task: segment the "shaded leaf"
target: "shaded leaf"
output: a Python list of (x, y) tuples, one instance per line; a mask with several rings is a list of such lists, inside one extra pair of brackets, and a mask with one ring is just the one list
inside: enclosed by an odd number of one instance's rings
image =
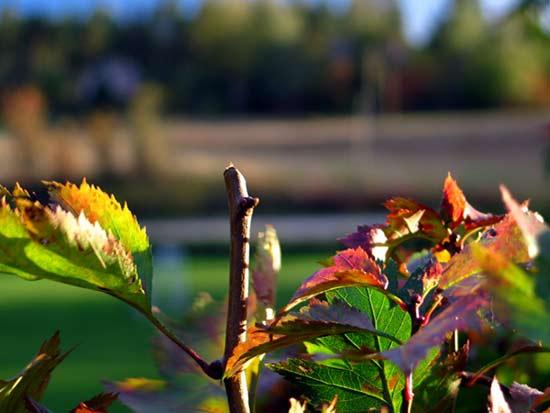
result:
[(398, 295), (403, 301), (409, 305), (416, 304), (414, 303), (421, 304), (429, 293), (437, 286), (443, 270), (441, 264), (435, 259), (431, 258), (424, 266), (421, 266), (408, 277), (406, 283), (399, 291)]
[[(137, 413), (178, 413), (192, 409), (199, 411), (213, 413), (228, 413), (227, 404), (221, 386), (208, 382), (209, 389), (206, 389), (204, 383), (197, 379), (197, 375), (191, 374), (181, 375), (177, 384), (159, 380), (152, 380), (140, 378), (127, 379), (120, 382), (105, 382), (104, 386), (110, 391), (118, 393), (118, 399)], [(213, 388), (217, 389), (217, 395), (209, 395)]]
[(399, 347), (384, 351), (381, 355), (395, 363), (406, 374), (412, 372), (419, 362), (426, 357), (430, 349), (436, 346), (440, 346), (445, 340), (447, 333), (457, 330), (466, 331), (475, 331), (481, 329), (480, 318), (477, 311), (488, 304), (488, 297), (480, 291), (470, 295), (462, 297), (453, 303), (434, 318), (431, 321), (428, 325), (422, 328), (403, 345)]
[(69, 413), (108, 413), (107, 409), (110, 407), (113, 402), (117, 399), (117, 395), (113, 393), (103, 393), (93, 397), (92, 399), (82, 402)]
[(256, 247), (254, 259), (254, 269), (252, 273), (252, 284), (258, 300), (263, 304), (265, 308), (273, 308), (275, 304), (275, 295), (276, 291), (277, 275), (281, 267), (281, 253), (280, 246), (276, 231), (271, 225), (267, 225), (264, 232), (259, 232)]
[(29, 194), (17, 185), (10, 197), (16, 208), (12, 209), (4, 198), (0, 204), (0, 271), (33, 280), (43, 278), (109, 293), (127, 302), (145, 312), (149, 312), (149, 299), (144, 290), (139, 276), (135, 259), (138, 255), (133, 255), (111, 231), (102, 227), (98, 221), (91, 222), (83, 211), (76, 215), (57, 206), (49, 207), (31, 199)]
[(51, 373), (58, 364), (62, 362), (69, 353), (61, 353), (59, 349), (60, 339), (59, 332), (56, 332), (51, 338), (42, 344), (37, 354), (28, 366), (22, 372), (12, 379), (7, 381), (0, 380), (0, 411), (14, 413), (27, 413), (26, 403), (27, 405), (26, 397), (35, 400), (40, 400), (48, 384)]
[(27, 413), (52, 413), (52, 412), (31, 398), (27, 396), (25, 398), (25, 404), (27, 411)]
[(379, 409), (389, 404), (383, 396), (383, 389), (376, 369), (366, 370), (358, 365), (339, 360), (332, 361), (330, 365), (318, 363), (300, 359), (290, 359), (284, 362), (267, 365), (273, 370), (301, 386), (309, 397), (317, 403), (330, 402), (336, 395), (338, 399), (338, 412), (359, 412), (371, 409)]
[(302, 283), (287, 305), (283, 308), (282, 312), (286, 312), (298, 304), (320, 294), (334, 289), (352, 286), (367, 285), (383, 289), (387, 288), (388, 280), (377, 265), (362, 248), (358, 247), (338, 252), (333, 259), (333, 264), (316, 272)]
[(476, 377), (480, 377), (509, 360), (514, 358), (519, 355), (537, 353), (550, 353), (550, 348), (537, 345), (531, 344), (529, 345), (524, 345), (518, 348), (513, 350), (491, 362), (487, 364), (481, 368), (475, 373), (474, 377), (469, 383), (475, 382)]
[(456, 352), (452, 352), (437, 360), (437, 363), (433, 366), (423, 382), (415, 386), (414, 394), (413, 412), (432, 413), (436, 413), (449, 411), (455, 400), (459, 391), (462, 379), (458, 373), (464, 370), (468, 359), (469, 351), (469, 340), (465, 345)]

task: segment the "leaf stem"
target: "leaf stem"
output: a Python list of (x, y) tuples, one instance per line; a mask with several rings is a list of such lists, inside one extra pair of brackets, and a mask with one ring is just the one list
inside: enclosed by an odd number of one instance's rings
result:
[(222, 379), (223, 372), (220, 363), (216, 361), (209, 363), (202, 358), (195, 350), (187, 345), (181, 340), (169, 328), (153, 315), (144, 313), (147, 318), (157, 329), (160, 332), (191, 357), (206, 375), (213, 379), (218, 380)]
[[(229, 282), (229, 292), (224, 359), (224, 366), (237, 345), (246, 341), (248, 295), (249, 283), (250, 225), (253, 211), (259, 200), (248, 195), (245, 177), (231, 164), (224, 172), (224, 176), (228, 200), (230, 221), (230, 234), (231, 252)], [(247, 384), (245, 370), (224, 380), (229, 407), (231, 413), (250, 413)]]

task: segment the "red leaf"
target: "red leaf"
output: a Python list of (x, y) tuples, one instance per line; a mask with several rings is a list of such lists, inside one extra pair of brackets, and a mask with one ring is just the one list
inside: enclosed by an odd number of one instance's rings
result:
[(486, 294), (481, 291), (479, 291), (474, 294), (462, 297), (453, 303), (438, 315), (426, 326), (420, 329), (408, 342), (403, 345), (381, 353), (382, 356), (390, 360), (400, 367), (405, 374), (411, 373), (419, 362), (426, 357), (427, 353), (432, 347), (437, 346), (444, 342), (446, 334), (457, 329), (465, 331), (479, 330), (481, 325), (477, 312), (479, 308), (488, 305), (488, 299)]
[(333, 289), (354, 286), (372, 286), (384, 289), (387, 287), (388, 281), (376, 263), (361, 247), (354, 249), (348, 249), (337, 253), (333, 259), (333, 265), (322, 269), (316, 272), (310, 277), (303, 282), (290, 301), (282, 310), (283, 313), (289, 311), (292, 307), (317, 295)]
[(449, 222), (453, 228), (459, 225), (463, 221), (465, 209), (467, 204), (466, 199), (462, 191), (456, 182), (449, 173), (444, 183), (443, 192), (443, 197), (441, 205), (441, 215), (445, 221)]

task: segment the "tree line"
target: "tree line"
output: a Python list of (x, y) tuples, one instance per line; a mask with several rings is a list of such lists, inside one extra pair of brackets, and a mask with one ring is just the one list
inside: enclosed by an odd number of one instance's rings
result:
[(401, 31), (401, 15), (396, 1), (354, 0), (345, 9), (335, 9), (324, 2), (278, 1), (204, 0), (196, 13), (188, 15), (172, 1), (160, 2), (154, 12), (135, 19), (117, 19), (100, 8), (88, 18), (68, 17), (54, 19), (38, 16), (19, 16), (7, 7), (0, 11), (0, 84), (4, 94), (24, 85), (35, 85), (44, 96), (52, 115), (85, 111), (92, 107), (125, 108), (142, 86), (153, 86), (162, 92), (165, 112), (205, 115), (336, 113), (366, 111), (387, 111), (544, 106), (550, 102), (550, 34), (541, 22), (540, 14), (545, 2), (525, 1), (496, 22), (487, 22), (477, 0), (455, 0), (428, 42), (420, 47), (409, 44)]

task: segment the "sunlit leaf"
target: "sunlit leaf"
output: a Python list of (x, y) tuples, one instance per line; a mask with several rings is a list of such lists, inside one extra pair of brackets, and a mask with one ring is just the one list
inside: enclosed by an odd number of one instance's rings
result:
[(56, 182), (48, 182), (47, 185), (51, 196), (61, 204), (63, 208), (78, 216), (83, 212), (91, 223), (98, 222), (101, 227), (111, 232), (124, 248), (132, 254), (141, 280), (148, 297), (151, 297), (152, 271), (152, 258), (151, 247), (145, 229), (140, 226), (136, 218), (129, 209), (125, 202), (122, 206), (113, 196), (106, 193), (94, 185), (89, 185), (84, 178), (80, 186), (70, 183), (61, 184)]
[(334, 256), (332, 265), (318, 271), (304, 281), (288, 303), (281, 311), (285, 312), (300, 303), (320, 294), (334, 289), (352, 286), (367, 285), (383, 289), (387, 287), (388, 281), (376, 263), (361, 247), (353, 249), (349, 249), (339, 252)]
[(475, 374), (471, 382), (475, 381), (477, 376), (479, 377), (487, 373), (492, 370), (511, 359), (521, 355), (527, 354), (540, 353), (550, 353), (550, 348), (542, 346), (531, 344), (527, 344), (513, 350), (480, 368)]
[(466, 199), (462, 191), (456, 182), (449, 173), (444, 183), (443, 192), (443, 198), (441, 204), (441, 215), (445, 221), (449, 222), (452, 228), (458, 225), (463, 221), (466, 207)]
[(61, 353), (59, 348), (60, 340), (59, 331), (48, 340), (42, 344), (37, 354), (27, 367), (22, 372), (12, 379), (5, 381), (0, 379), (0, 412), (21, 413), (27, 413), (26, 398), (29, 398), (35, 401), (39, 401), (47, 387), (52, 372), (58, 364), (62, 362), (69, 353)]
[[(0, 271), (33, 280), (42, 278), (105, 292), (117, 297), (146, 312), (150, 311), (149, 298), (142, 286), (142, 281), (138, 273), (137, 259), (141, 256), (139, 252), (133, 253), (114, 235), (112, 231), (101, 226), (99, 220), (91, 221), (82, 209), (77, 215), (58, 206), (45, 206), (37, 201), (33, 201), (28, 193), (17, 185), (9, 199), (15, 207), (10, 206), (5, 198), (0, 202)], [(117, 214), (117, 209), (110, 211), (114, 218)]]

